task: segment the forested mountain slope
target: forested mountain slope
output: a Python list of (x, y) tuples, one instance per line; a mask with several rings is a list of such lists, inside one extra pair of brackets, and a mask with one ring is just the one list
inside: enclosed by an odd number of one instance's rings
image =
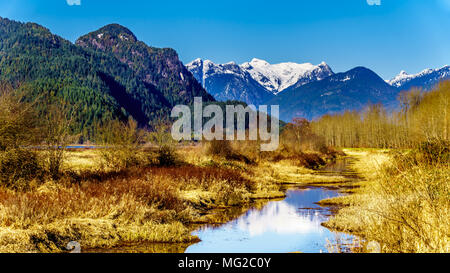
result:
[(112, 119), (126, 119), (130, 116), (137, 120), (141, 126), (147, 126), (149, 122), (162, 116), (167, 117), (172, 106), (177, 103), (189, 104), (195, 96), (203, 96), (205, 101), (213, 101), (212, 97), (197, 83), (193, 77), (179, 61), (176, 52), (171, 49), (163, 49), (151, 48), (136, 40), (133, 34), (122, 27), (115, 25), (105, 27), (105, 37), (129, 37), (131, 42), (123, 45), (123, 55), (131, 54), (134, 58), (119, 57), (117, 51), (95, 50), (86, 46), (78, 46), (52, 33), (47, 29), (35, 23), (21, 23), (0, 17), (0, 82), (27, 92), (27, 99), (33, 99), (45, 96), (60, 98), (72, 105), (76, 118), (74, 131), (89, 135), (94, 125)]
[(159, 48), (151, 47), (140, 41), (136, 37), (129, 29), (117, 24), (112, 24), (104, 27), (79, 38), (75, 43), (84, 48), (92, 49), (98, 52), (103, 52), (115, 56), (121, 63), (125, 64), (134, 71), (140, 80), (148, 84), (154, 85), (164, 96), (171, 105), (178, 104), (185, 104), (193, 101), (193, 97), (203, 97), (203, 100), (208, 101), (215, 100), (202, 87), (182, 63), (179, 59), (175, 50), (168, 48)]

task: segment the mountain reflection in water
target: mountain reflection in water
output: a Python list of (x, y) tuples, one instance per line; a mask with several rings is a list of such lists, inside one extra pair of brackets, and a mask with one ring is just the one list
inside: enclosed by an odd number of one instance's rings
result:
[(284, 200), (270, 202), (260, 210), (252, 209), (237, 219), (218, 227), (205, 227), (193, 233), (203, 241), (187, 248), (186, 253), (193, 253), (197, 252), (206, 253), (244, 253), (248, 252), (265, 253), (306, 252), (327, 252), (327, 242), (334, 243), (337, 239), (342, 240), (350, 239), (348, 235), (332, 232), (320, 225), (328, 219), (330, 213), (328, 209), (322, 208), (314, 203), (324, 199), (339, 196), (336, 191), (319, 188), (291, 189)]

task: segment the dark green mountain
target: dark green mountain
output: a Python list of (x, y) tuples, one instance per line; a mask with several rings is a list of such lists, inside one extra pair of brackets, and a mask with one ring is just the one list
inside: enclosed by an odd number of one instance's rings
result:
[[(193, 77), (179, 61), (176, 52), (171, 49), (161, 49), (151, 48), (138, 41), (130, 31), (117, 25), (105, 26), (105, 37), (129, 40), (118, 46), (123, 50), (123, 56), (118, 58), (120, 52), (118, 48), (111, 50), (95, 50), (87, 46), (79, 46), (51, 33), (48, 29), (33, 23), (20, 23), (0, 17), (0, 82), (11, 84), (20, 89), (28, 90), (30, 99), (47, 95), (62, 98), (74, 106), (77, 122), (74, 131), (89, 134), (94, 124), (116, 118), (125, 119), (131, 116), (138, 121), (141, 126), (146, 126), (151, 121), (161, 116), (167, 117), (172, 106), (176, 103), (190, 104), (193, 96), (203, 95), (205, 100), (213, 100), (196, 82), (192, 83)], [(128, 53), (135, 57), (127, 58)], [(123, 49), (127, 47), (129, 52)]]
[(203, 101), (214, 101), (213, 97), (207, 93), (186, 68), (179, 59), (175, 50), (168, 48), (157, 48), (151, 47), (142, 42), (137, 40), (136, 36), (128, 29), (122, 26), (115, 24), (111, 24), (79, 38), (75, 43), (81, 47), (94, 50), (98, 52), (110, 54), (116, 57), (121, 63), (125, 64), (134, 71), (140, 80), (148, 84), (154, 85), (164, 96), (171, 105), (180, 104), (186, 104), (186, 102), (192, 102), (194, 97), (203, 97)]

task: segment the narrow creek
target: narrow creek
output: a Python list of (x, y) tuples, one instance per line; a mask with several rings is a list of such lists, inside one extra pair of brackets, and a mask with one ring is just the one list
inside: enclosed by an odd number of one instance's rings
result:
[[(168, 244), (154, 243), (124, 246), (113, 249), (96, 249), (95, 252), (134, 252), (157, 253), (178, 253), (182, 252), (189, 253), (282, 253), (297, 252), (306, 253), (329, 252), (329, 245), (342, 251), (348, 251), (348, 246), (352, 241), (353, 236), (342, 233), (333, 232), (321, 225), (333, 214), (334, 208), (318, 206), (316, 203), (324, 199), (336, 197), (342, 195), (339, 190), (346, 189), (339, 186), (327, 185), (301, 186), (293, 184), (286, 186), (286, 198), (280, 200), (265, 202), (251, 208), (235, 208), (217, 212), (218, 217), (223, 216), (225, 220), (224, 224), (214, 225), (200, 225), (192, 234), (199, 237), (201, 241), (195, 244)], [(316, 173), (323, 176), (344, 176), (350, 183), (359, 180), (358, 175), (350, 167), (352, 158), (343, 158), (320, 169)]]
[[(352, 237), (346, 234), (331, 231), (321, 225), (332, 215), (332, 209), (315, 204), (324, 199), (340, 196), (338, 188), (289, 186), (284, 200), (269, 202), (260, 209), (251, 209), (236, 219), (219, 226), (204, 226), (192, 233), (199, 237), (201, 242), (190, 246), (186, 249), (186, 253), (245, 253), (249, 252), (264, 253), (275, 253), (298, 252), (309, 253), (328, 252), (330, 245), (336, 246), (345, 251), (347, 244), (351, 243)], [(342, 159), (319, 170), (319, 175), (343, 176), (350, 180), (357, 180), (357, 175), (349, 169), (350, 159)]]

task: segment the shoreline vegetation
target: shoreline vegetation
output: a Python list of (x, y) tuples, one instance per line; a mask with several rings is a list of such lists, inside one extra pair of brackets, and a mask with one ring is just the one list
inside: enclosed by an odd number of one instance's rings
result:
[[(52, 96), (30, 101), (7, 86), (0, 87), (0, 252), (64, 252), (69, 241), (78, 241), (85, 250), (106, 250), (122, 246), (148, 243), (189, 245), (199, 240), (190, 234), (197, 225), (225, 223), (250, 207), (261, 206), (268, 200), (284, 198), (283, 185), (293, 184), (336, 188), (349, 195), (321, 201), (320, 205), (337, 207), (337, 214), (324, 224), (328, 228), (357, 235), (360, 239), (351, 251), (369, 252), (372, 242), (379, 243), (381, 252), (449, 252), (450, 170), (449, 118), (450, 84), (446, 83), (429, 93), (413, 92), (402, 94), (403, 109), (390, 115), (380, 106), (370, 106), (366, 112), (327, 116), (312, 122), (299, 118), (283, 126), (280, 137), (280, 148), (273, 152), (260, 152), (260, 141), (210, 141), (175, 143), (170, 134), (170, 122), (160, 121), (152, 125), (151, 130), (140, 128), (135, 120), (113, 120), (96, 125), (90, 140), (102, 149), (65, 149), (81, 137), (73, 133), (74, 118), (73, 111), (66, 103)], [(345, 176), (331, 176), (319, 170), (326, 163), (347, 155), (356, 159), (352, 166), (364, 179), (358, 182), (350, 181)], [(343, 151), (335, 150), (335, 146), (352, 147)], [(159, 252), (163, 249), (156, 246), (152, 250)], [(183, 251), (174, 246), (172, 250)]]
[(401, 109), (397, 112), (389, 113), (380, 105), (371, 105), (363, 113), (347, 112), (341, 114), (325, 116), (313, 123), (313, 131), (324, 137), (327, 144), (342, 147), (352, 147), (352, 149), (344, 149), (345, 153), (357, 159), (353, 167), (364, 179), (352, 194), (334, 199), (321, 201), (322, 204), (335, 205), (343, 208), (324, 225), (329, 228), (358, 235), (361, 240), (361, 248), (354, 251), (368, 252), (367, 246), (379, 245), (379, 252), (409, 253), (450, 252), (450, 122), (449, 114), (450, 108), (450, 82), (442, 82), (433, 90), (427, 93), (416, 89), (400, 93), (399, 98)]
[(336, 206), (341, 208), (324, 226), (333, 230), (354, 234), (361, 239), (355, 246), (354, 252), (370, 252), (375, 250), (370, 248), (375, 241), (380, 247), (377, 251), (385, 253), (448, 253), (450, 249), (450, 202), (449, 198), (450, 188), (450, 180), (449, 151), (447, 142), (445, 151), (441, 154), (445, 160), (431, 162), (425, 159), (427, 155), (426, 151), (373, 149), (344, 149), (345, 153), (356, 159), (352, 167), (363, 177), (359, 187), (354, 190), (352, 194), (332, 199), (323, 200), (318, 204), (326, 206)]
[(247, 207), (261, 205), (265, 200), (285, 198), (285, 194), (281, 189), (283, 183), (301, 182), (303, 177), (312, 177), (312, 169), (316, 169), (337, 157), (342, 153), (325, 146), (322, 139), (313, 134), (307, 120), (299, 120), (287, 126), (281, 134), (280, 150), (273, 152), (260, 152), (260, 141), (217, 141), (193, 143), (175, 143), (170, 134), (170, 123), (161, 121), (153, 126), (152, 130), (141, 129), (135, 120), (122, 121), (115, 120), (97, 125), (92, 141), (102, 149), (65, 149), (80, 137), (72, 134), (73, 113), (64, 102), (54, 98), (43, 98), (39, 103), (26, 100), (10, 88), (3, 87), (0, 102), (0, 252), (64, 252), (68, 242), (77, 241), (83, 249), (109, 249), (126, 244), (155, 243), (165, 244), (176, 243), (187, 244), (197, 242), (198, 238), (191, 235), (195, 225), (204, 224), (224, 223), (237, 215), (222, 213), (228, 209), (243, 213)]
[[(185, 161), (171, 167), (151, 166), (137, 166), (118, 171), (97, 172), (95, 162), (101, 162), (102, 151), (93, 149), (68, 151), (64, 169), (76, 170), (71, 173), (67, 173), (58, 180), (50, 180), (24, 191), (13, 190), (4, 188), (0, 189), (1, 222), (0, 231), (0, 252), (63, 252), (68, 242), (77, 241), (86, 249), (107, 249), (129, 244), (164, 243), (174, 243), (189, 244), (197, 242), (198, 238), (190, 235), (195, 225), (224, 223), (244, 212), (247, 208), (264, 204), (267, 200), (285, 198), (285, 193), (281, 188), (284, 181), (297, 181), (302, 184), (302, 176), (313, 177), (312, 170), (302, 167), (289, 160), (248, 164), (244, 162), (224, 160), (219, 157), (206, 155), (204, 144), (180, 147), (176, 151)], [(228, 215), (225, 211), (234, 208), (238, 213)]]

